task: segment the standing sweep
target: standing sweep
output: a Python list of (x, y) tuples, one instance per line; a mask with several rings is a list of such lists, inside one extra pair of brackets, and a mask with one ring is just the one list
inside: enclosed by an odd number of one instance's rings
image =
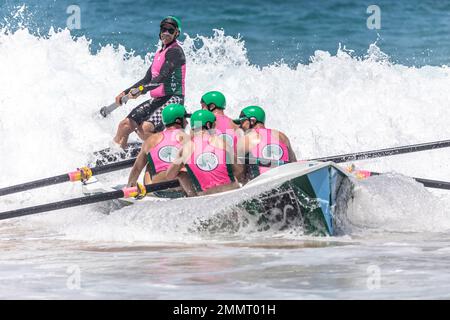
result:
[(181, 31), (181, 23), (179, 19), (172, 16), (168, 16), (160, 22), (160, 32), (159, 36), (163, 45), (155, 54), (152, 65), (147, 72), (144, 78), (139, 81), (129, 88), (120, 93), (116, 98), (116, 104), (121, 106), (123, 97), (127, 95), (130, 99), (134, 99), (141, 95), (149, 91), (152, 99), (146, 101), (133, 109), (125, 119), (121, 121), (118, 127), (116, 135), (112, 141), (119, 147), (126, 148), (129, 135), (135, 130), (139, 137), (144, 140), (154, 133), (160, 131), (164, 128), (161, 115), (162, 111), (167, 105), (176, 103), (184, 105), (186, 68), (186, 59), (183, 50), (179, 44), (177, 39)]

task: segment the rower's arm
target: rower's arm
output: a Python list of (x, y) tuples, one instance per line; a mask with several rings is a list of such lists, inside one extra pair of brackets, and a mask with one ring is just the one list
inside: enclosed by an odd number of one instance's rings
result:
[(128, 186), (131, 187), (136, 185), (140, 174), (146, 165), (147, 164), (146, 153), (143, 147), (137, 157), (129, 176), (128, 181)]
[[(130, 87), (124, 91), (126, 95), (127, 94), (128, 94), (132, 88), (137, 88), (142, 85), (142, 86), (146, 84), (151, 82), (152, 78), (151, 67), (147, 70), (145, 77)], [(145, 87), (142, 93), (146, 93), (148, 91)]]
[(190, 156), (190, 143), (188, 142), (189, 143), (185, 143), (179, 152), (176, 159), (173, 162), (166, 172), (166, 176), (167, 180), (171, 180), (175, 179), (184, 165), (184, 163), (186, 163), (188, 158), (187, 157), (188, 153)]
[(238, 154), (234, 153), (234, 157), (232, 167), (233, 174), (236, 178), (238, 181), (242, 183), (244, 179), (244, 165), (239, 163), (238, 162), (237, 155)]
[(176, 178), (181, 170), (182, 166), (183, 168), (183, 163), (174, 163), (176, 162), (172, 163), (166, 172), (166, 178), (167, 180), (171, 180), (176, 179)]
[(143, 143), (140, 151), (133, 166), (128, 179), (128, 185), (129, 187), (137, 185), (136, 184), (140, 174), (147, 164), (147, 154), (150, 150), (154, 139), (155, 139), (155, 135), (153, 135)]
[(248, 136), (244, 135), (243, 135), (238, 138), (236, 143), (237, 159), (238, 163), (242, 163), (242, 165), (245, 161), (244, 157), (249, 151), (249, 140)]
[(233, 170), (238, 170), (236, 171), (238, 172), (234, 173), (239, 182), (243, 185), (245, 185), (248, 181), (247, 172), (248, 164), (244, 164), (246, 163), (245, 157), (249, 151), (250, 142), (249, 140), (249, 136), (242, 133), (242, 135), (238, 138), (237, 143), (237, 155), (236, 163), (239, 167)]
[(279, 131), (280, 137), (284, 142), (285, 143), (287, 148), (288, 148), (289, 162), (296, 162), (297, 160), (296, 156), (294, 152), (289, 139), (284, 133), (280, 132)]
[(287, 140), (287, 144), (289, 155), (289, 161), (292, 162), (296, 162), (297, 160), (295, 153), (293, 150), (293, 149), (290, 143), (289, 139)]
[(244, 170), (244, 166), (243, 165), (238, 163), (238, 157), (237, 153), (233, 151), (233, 146), (226, 141), (226, 139), (219, 138), (217, 136), (213, 137), (213, 144), (217, 147), (225, 150), (225, 151), (227, 155), (226, 160), (230, 162), (226, 164), (231, 164), (233, 174), (236, 179), (240, 182), (243, 177)]

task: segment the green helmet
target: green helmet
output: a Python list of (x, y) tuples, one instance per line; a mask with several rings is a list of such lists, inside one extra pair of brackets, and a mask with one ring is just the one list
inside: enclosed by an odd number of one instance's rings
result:
[(196, 110), (191, 116), (191, 127), (192, 129), (201, 128), (205, 127), (208, 122), (212, 123), (211, 124), (211, 125), (216, 121), (216, 117), (215, 116), (211, 111), (205, 110)]
[(257, 106), (250, 106), (243, 108), (238, 119), (233, 120), (234, 123), (239, 124), (244, 120), (251, 118), (255, 118), (257, 122), (265, 123), (265, 112), (261, 107)]
[(210, 91), (203, 95), (201, 99), (201, 103), (204, 103), (208, 106), (213, 103), (217, 108), (221, 109), (225, 109), (226, 104), (226, 100), (224, 95), (221, 92), (217, 91)]
[(174, 16), (167, 16), (161, 21), (160, 26), (160, 28), (163, 24), (167, 23), (170, 24), (179, 30), (180, 34), (182, 30), (181, 27), (181, 20)]
[(176, 122), (177, 119), (181, 119), (185, 118), (187, 114), (186, 110), (184, 106), (180, 104), (170, 104), (164, 108), (162, 112), (162, 120), (164, 125), (167, 126)]

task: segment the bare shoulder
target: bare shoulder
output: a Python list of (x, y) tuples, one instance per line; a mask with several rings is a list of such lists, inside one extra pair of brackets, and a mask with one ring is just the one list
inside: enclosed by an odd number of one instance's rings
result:
[(186, 140), (183, 144), (178, 154), (178, 160), (174, 161), (177, 162), (179, 164), (188, 162), (191, 156), (194, 151), (194, 143), (190, 140)]
[(249, 131), (244, 133), (244, 137), (251, 139), (254, 138), (258, 138), (259, 136), (259, 135), (255, 130), (251, 130)]
[(159, 132), (154, 134), (153, 134), (144, 141), (143, 147), (144, 149), (149, 150), (157, 145), (163, 138), (163, 134)]
[(186, 155), (192, 153), (194, 148), (194, 144), (190, 139), (186, 139), (188, 140), (185, 140), (182, 146), (181, 150), (181, 154)]
[(184, 132), (185, 131), (180, 131), (177, 135), (177, 139), (179, 142), (183, 144), (189, 142), (190, 140), (190, 135)]
[(288, 137), (282, 132), (278, 130), (274, 129), (272, 129), (272, 136), (277, 136), (281, 139), (279, 140), (285, 141), (289, 141)]
[(230, 119), (230, 124), (232, 129), (236, 130), (240, 129), (240, 126), (236, 124)]
[(235, 130), (235, 135), (239, 138), (244, 137), (245, 135), (244, 131), (239, 127), (238, 126)]

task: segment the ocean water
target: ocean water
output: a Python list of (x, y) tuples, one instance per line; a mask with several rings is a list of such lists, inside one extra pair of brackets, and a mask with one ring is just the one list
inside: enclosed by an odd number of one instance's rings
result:
[[(0, 143), (1, 187), (64, 173), (85, 165), (92, 151), (106, 147), (114, 134), (119, 121), (142, 100), (132, 101), (103, 120), (95, 116), (101, 106), (111, 103), (117, 93), (143, 76), (148, 68), (157, 40), (158, 21), (166, 14), (179, 15), (183, 21), (183, 47), (187, 57), (188, 69), (186, 105), (191, 112), (196, 109), (202, 93), (215, 88), (227, 96), (227, 112), (234, 117), (244, 105), (259, 104), (267, 110), (269, 127), (279, 128), (288, 135), (299, 158), (309, 158), (447, 139), (450, 135), (449, 119), (450, 91), (448, 3), (435, 1), (407, 2), (379, 1), (381, 29), (367, 29), (367, 7), (373, 3), (357, 1), (242, 2), (172, 2), (78, 1), (81, 15), (81, 30), (69, 30), (66, 26), (68, 1), (5, 1), (0, 10)], [(260, 232), (251, 228), (232, 233), (208, 234), (192, 232), (191, 227), (199, 216), (213, 214), (211, 203), (182, 204), (173, 202), (149, 206), (141, 204), (104, 214), (105, 206), (93, 205), (0, 222), (0, 298), (69, 298), (230, 299), (449, 298), (450, 196), (448, 192), (425, 188), (407, 176), (450, 181), (449, 149), (436, 150), (356, 162), (359, 168), (390, 173), (358, 182), (348, 214), (347, 234), (339, 237), (307, 237), (293, 230)], [(81, 185), (62, 184), (0, 198), (1, 211), (81, 196)], [(129, 171), (125, 170), (103, 177), (107, 183), (125, 183)], [(212, 205), (217, 209), (225, 208), (226, 200)]]
[[(71, 33), (76, 36), (85, 36), (92, 40), (91, 51), (96, 51), (107, 44), (122, 45), (142, 56), (153, 51), (158, 40), (159, 23), (165, 15), (176, 15), (182, 20), (183, 30), (182, 41), (187, 35), (195, 39), (197, 35), (211, 37), (216, 29), (222, 29), (230, 36), (243, 39), (250, 64), (263, 66), (282, 61), (292, 66), (308, 63), (316, 50), (323, 50), (335, 54), (341, 44), (359, 56), (365, 56), (369, 45), (375, 42), (392, 61), (410, 66), (448, 65), (450, 61), (450, 1), (396, 1), (336, 0), (320, 1), (306, 0), (266, 1), (251, 0), (239, 1), (176, 1), (135, 0), (132, 4), (125, 0), (80, 0), (76, 1), (56, 0), (43, 1), (33, 0), (24, 1), (2, 0), (0, 11), (0, 24), (9, 24), (12, 30), (24, 24), (34, 33), (47, 34), (50, 28), (65, 28), (73, 24), (73, 4), (79, 8), (79, 23)], [(370, 18), (374, 16), (373, 5), (378, 7), (380, 20), (376, 23)], [(21, 14), (17, 14), (17, 9), (25, 5), (27, 9)], [(197, 43), (203, 43), (200, 36)]]

